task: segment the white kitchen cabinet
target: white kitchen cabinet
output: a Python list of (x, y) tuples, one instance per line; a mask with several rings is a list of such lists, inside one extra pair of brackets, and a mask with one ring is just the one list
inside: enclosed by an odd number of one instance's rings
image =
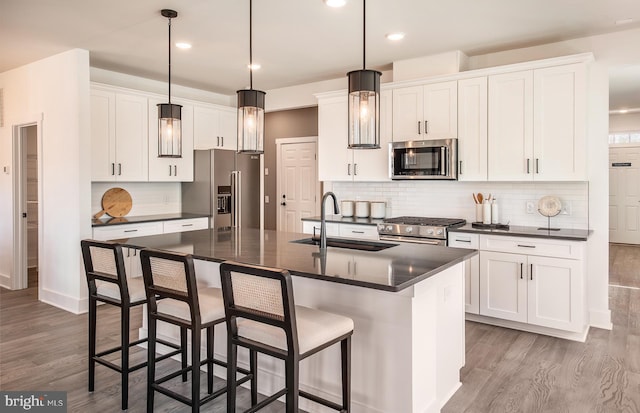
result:
[(487, 181), (487, 147), (488, 127), (487, 76), (477, 78), (467, 79), (458, 81), (458, 166), (458, 181)]
[(163, 234), (171, 233), (184, 232), (205, 229), (209, 228), (209, 217), (202, 217), (200, 218), (185, 219), (165, 221), (163, 223)]
[(339, 234), (341, 237), (361, 239), (378, 240), (379, 236), (377, 226), (373, 225), (365, 225), (353, 224), (339, 223)]
[[(303, 233), (308, 234), (317, 234), (319, 237), (320, 233), (321, 223), (318, 221), (303, 221)], [(340, 235), (340, 223), (327, 222), (326, 224), (325, 222), (327, 234), (328, 237), (336, 237)]]
[(526, 323), (527, 319), (527, 255), (522, 255), (488, 251), (480, 251), (480, 314), (487, 316)]
[(114, 91), (107, 88), (91, 87), (91, 109), (92, 181), (99, 182), (127, 181), (128, 182), (147, 181), (148, 177), (147, 143), (148, 127), (147, 100), (145, 96)]
[(449, 81), (424, 85), (397, 88), (393, 90), (393, 141), (403, 141), (433, 139), (442, 139), (457, 138), (457, 81)]
[(154, 222), (146, 222), (133, 224), (109, 225), (93, 228), (93, 239), (101, 241), (108, 240), (126, 239), (134, 237), (162, 234), (163, 232), (163, 225), (162, 221), (158, 221)]
[(380, 107), (380, 149), (351, 149), (347, 148), (348, 140), (348, 98), (346, 94), (319, 99), (318, 106), (318, 173), (320, 181), (386, 181), (390, 180), (388, 171), (389, 159), (389, 144), (392, 134), (392, 93), (389, 89), (381, 92)]
[[(480, 282), (479, 275), (479, 255), (476, 255), (466, 260), (465, 267), (465, 312), (473, 314), (479, 314), (479, 303), (480, 297), (479, 286)], [(454, 248), (479, 249), (479, 235), (475, 234), (448, 232), (448, 246)]]
[(229, 107), (225, 107), (213, 105), (194, 105), (194, 149), (199, 150), (216, 149), (237, 150), (237, 109)]
[(149, 115), (148, 138), (148, 149), (149, 181), (156, 182), (193, 182), (193, 156), (194, 134), (193, 105), (175, 98), (171, 103), (182, 105), (181, 117), (182, 135), (182, 157), (158, 157), (158, 112), (157, 105), (167, 101), (163, 100), (150, 98), (148, 106)]
[(585, 64), (572, 64), (489, 76), (488, 99), (489, 103), (488, 142), (488, 180), (493, 181), (570, 181), (586, 179), (586, 70)]

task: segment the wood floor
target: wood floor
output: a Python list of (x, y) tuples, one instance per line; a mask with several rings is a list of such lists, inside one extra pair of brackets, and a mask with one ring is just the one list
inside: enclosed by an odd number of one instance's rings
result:
[[(640, 247), (611, 244), (610, 272), (611, 285), (609, 292), (613, 330), (591, 329), (586, 342), (580, 343), (470, 322), (466, 323), (466, 365), (461, 372), (462, 386), (441, 411), (448, 413), (525, 412), (640, 413)], [(30, 288), (18, 291), (0, 290), (0, 390), (64, 390), (68, 392), (69, 412), (120, 412), (120, 387), (117, 373), (102, 367), (97, 368), (96, 391), (89, 394), (86, 389), (87, 316), (71, 314), (37, 301), (37, 288), (35, 282), (29, 282)], [(99, 308), (99, 349), (117, 345), (119, 318), (117, 311), (109, 306)], [(145, 369), (131, 374), (129, 412), (145, 412)], [(189, 408), (161, 395), (156, 395), (156, 412), (188, 412)], [(205, 406), (205, 412), (224, 412), (225, 404), (223, 398)], [(132, 317), (132, 329), (136, 336), (142, 314), (137, 309)], [(247, 406), (247, 392), (240, 390), (239, 408)], [(283, 404), (268, 408), (264, 413), (283, 412)], [(224, 385), (224, 381), (218, 380), (216, 387)]]

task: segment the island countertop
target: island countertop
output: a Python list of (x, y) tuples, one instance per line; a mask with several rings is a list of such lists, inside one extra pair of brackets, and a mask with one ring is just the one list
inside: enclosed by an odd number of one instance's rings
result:
[(243, 263), (286, 269), (293, 275), (339, 283), (395, 292), (403, 290), (477, 254), (476, 250), (451, 248), (430, 245), (406, 243), (389, 243), (392, 247), (379, 251), (363, 251), (329, 246), (323, 255), (317, 246), (291, 242), (305, 238), (309, 238), (309, 234), (291, 233), (257, 229), (227, 230), (208, 229), (188, 232), (131, 238), (119, 241), (126, 247), (164, 249), (162, 250), (189, 252), (197, 259), (218, 262), (230, 260)]

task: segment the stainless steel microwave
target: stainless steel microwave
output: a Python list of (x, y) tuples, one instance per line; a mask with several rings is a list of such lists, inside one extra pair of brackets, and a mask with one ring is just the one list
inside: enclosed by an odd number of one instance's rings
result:
[(434, 180), (457, 180), (457, 139), (443, 139), (441, 140), (429, 140), (398, 142), (394, 142), (390, 143), (390, 177), (394, 180), (425, 179)]

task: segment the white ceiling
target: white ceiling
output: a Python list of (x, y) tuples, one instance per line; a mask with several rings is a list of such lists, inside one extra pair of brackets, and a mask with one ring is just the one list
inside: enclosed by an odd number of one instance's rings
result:
[[(172, 79), (174, 83), (226, 94), (248, 86), (248, 23), (249, 1), (245, 0), (0, 0), (0, 72), (76, 47), (90, 50), (91, 66), (161, 80), (167, 79), (167, 20), (160, 15), (161, 8), (174, 8), (180, 15), (172, 21), (172, 40), (190, 42), (194, 47), (187, 51), (174, 49), (172, 60)], [(460, 49), (469, 56), (632, 28), (640, 26), (640, 1), (632, 0), (369, 0), (367, 4), (367, 68), (388, 69), (393, 61)], [(320, 0), (255, 0), (253, 7), (253, 59), (263, 67), (254, 73), (254, 88), (265, 90), (339, 77), (362, 66), (362, 0), (348, 0), (345, 8), (331, 9)], [(612, 79), (611, 107), (640, 107), (640, 68), (621, 68)], [(383, 35), (393, 31), (406, 32), (405, 40), (395, 43), (388, 41)], [(633, 18), (630, 24), (616, 25), (615, 20)]]

